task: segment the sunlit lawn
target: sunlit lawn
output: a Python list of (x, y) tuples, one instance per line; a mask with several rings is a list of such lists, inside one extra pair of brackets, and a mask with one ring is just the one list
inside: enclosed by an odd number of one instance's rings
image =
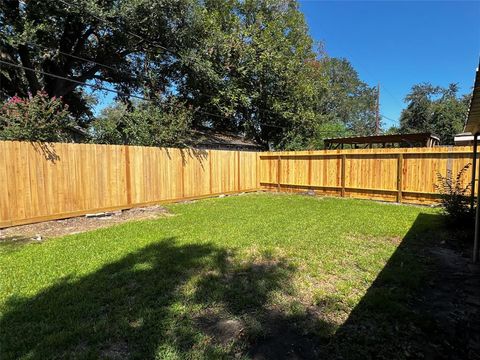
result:
[[(287, 195), (254, 194), (201, 201), (167, 206), (173, 215), (153, 220), (128, 223), (110, 228), (19, 246), (3, 245), (0, 249), (0, 359), (95, 358), (156, 358), (161, 359), (254, 357), (262, 342), (284, 330), (309, 339), (317, 349), (341, 356), (362, 358), (379, 346), (387, 353), (397, 351), (397, 344), (385, 342), (390, 323), (393, 329), (430, 326), (406, 306), (425, 279), (425, 263), (416, 250), (424, 242), (425, 231), (436, 227), (439, 222), (436, 209), (391, 205), (367, 201)], [(347, 334), (349, 327), (344, 324), (354, 308), (358, 316), (379, 322), (387, 328), (371, 335)], [(384, 267), (378, 286), (367, 291)], [(386, 268), (387, 262), (404, 238), (404, 242)], [(382, 345), (374, 340), (380, 334), (384, 339)]]

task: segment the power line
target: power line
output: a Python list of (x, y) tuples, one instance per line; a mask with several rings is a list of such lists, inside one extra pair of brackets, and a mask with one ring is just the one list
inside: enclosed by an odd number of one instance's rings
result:
[(119, 72), (121, 71), (117, 68), (113, 67), (109, 65), (104, 64), (94, 60), (86, 58), (76, 55), (69, 53), (67, 53), (57, 49), (41, 46), (38, 45), (38, 44), (34, 44), (28, 42), (24, 44), (34, 47), (38, 49), (48, 50), (49, 51), (56, 52), (65, 56), (66, 56), (80, 60), (89, 62), (114, 71)]
[(61, 51), (61, 50), (50, 47), (43, 46), (29, 42), (25, 42), (24, 44), (32, 47), (46, 51), (56, 52), (65, 56), (97, 65), (111, 70), (119, 74), (125, 75), (133, 80), (140, 80), (139, 77), (133, 76), (129, 73), (117, 67), (115, 67), (99, 62), (95, 60), (76, 55), (69, 53)]
[[(91, 87), (95, 89), (109, 92), (117, 94), (134, 98), (145, 101), (155, 102), (155, 100), (139, 96), (134, 94), (122, 92), (122, 91), (111, 89), (100, 85), (92, 84), (61, 76), (40, 70), (13, 63), (8, 62), (0, 59), (0, 63), (5, 65), (23, 69), (29, 71), (37, 73), (59, 79), (75, 83), (79, 85)], [(220, 118), (229, 119), (229, 118), (224, 116), (204, 111), (198, 110), (196, 112), (206, 115), (208, 115)]]
[(0, 63), (5, 65), (14, 67), (48, 76), (63, 80), (68, 81), (75, 83), (79, 85), (92, 87), (99, 90), (115, 93), (120, 95), (127, 96), (143, 100), (149, 100), (137, 95), (133, 94), (126, 93), (121, 91), (111, 89), (100, 85), (92, 84), (69, 78), (58, 75), (40, 70), (9, 62), (0, 59)]
[(380, 116), (383, 118), (388, 120), (392, 122), (393, 124), (390, 125), (395, 127), (396, 125), (397, 127), (398, 121), (398, 120), (393, 119), (382, 114)]
[[(92, 84), (73, 79), (32, 68), (5, 61), (0, 59), (0, 64), (17, 68), (37, 73), (44, 75), (78, 84), (79, 85), (91, 87), (95, 89), (130, 97), (145, 101), (156, 102), (155, 100), (147, 98), (133, 94), (127, 93), (121, 91), (108, 88), (100, 85)], [(229, 120), (231, 118), (213, 113), (197, 109), (193, 111), (201, 114)], [(284, 129), (288, 129), (288, 127), (284, 126), (269, 124), (261, 124), (261, 126), (266, 127), (272, 127)], [(320, 133), (332, 133), (335, 131), (320, 131)], [(178, 108), (178, 106), (173, 106)]]
[(117, 30), (123, 31), (132, 36), (138, 39), (143, 42), (146, 42), (154, 46), (170, 53), (179, 57), (178, 53), (159, 44), (143, 37), (139, 35), (128, 30), (123, 29), (106, 19), (92, 13), (84, 8), (79, 8), (79, 5), (72, 3), (68, 3), (63, 0), (57, 0), (61, 3), (68, 8), (72, 5), (80, 11), (85, 12), (97, 20), (108, 24), (110, 27), (117, 28)]
[(397, 122), (397, 120), (393, 119), (382, 114), (380, 115), (381, 117), (394, 122)]

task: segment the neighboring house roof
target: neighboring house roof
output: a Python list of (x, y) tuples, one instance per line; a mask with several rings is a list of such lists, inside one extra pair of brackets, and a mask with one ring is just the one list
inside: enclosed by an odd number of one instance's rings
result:
[(334, 143), (338, 147), (345, 144), (354, 145), (362, 145), (371, 146), (374, 144), (408, 144), (409, 146), (413, 146), (417, 144), (421, 144), (421, 146), (431, 146), (438, 145), (440, 141), (438, 137), (430, 133), (417, 133), (415, 134), (403, 134), (385, 135), (363, 136), (341, 138), (325, 139), (324, 141), (326, 148), (333, 148)]
[(194, 130), (194, 136), (195, 140), (192, 146), (197, 148), (208, 149), (236, 149), (257, 151), (263, 149), (263, 146), (252, 140), (247, 139), (243, 136), (234, 133), (223, 131), (222, 132), (209, 129)]
[(85, 138), (89, 136), (88, 131), (84, 128), (83, 128), (78, 125), (72, 125), (74, 126), (70, 126), (69, 129), (72, 133), (76, 134), (76, 135), (85, 137)]
[(477, 67), (476, 75), (473, 92), (468, 115), (467, 120), (464, 131), (474, 134), (480, 132), (480, 71)]

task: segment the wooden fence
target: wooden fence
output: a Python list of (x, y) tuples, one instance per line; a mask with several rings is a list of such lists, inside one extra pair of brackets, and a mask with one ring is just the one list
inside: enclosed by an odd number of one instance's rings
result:
[[(259, 182), (263, 189), (268, 190), (303, 192), (308, 190), (312, 190), (320, 194), (411, 203), (433, 203), (438, 201), (439, 195), (435, 187), (437, 180), (437, 172), (445, 176), (449, 168), (454, 176), (468, 163), (472, 163), (472, 147), (437, 147), (433, 148), (371, 149), (311, 151), (291, 152), (278, 152), (260, 153)], [(465, 184), (471, 181), (471, 169), (464, 178)]]
[(95, 212), (108, 211), (161, 202), (204, 197), (212, 195), (254, 190), (258, 188), (257, 179), (257, 154), (253, 152), (190, 150), (148, 147), (83, 144), (33, 144), (25, 142), (7, 142), (0, 142), (0, 228), (15, 225), (69, 217)]
[[(6, 141), (0, 143), (0, 228), (22, 224), (69, 217), (89, 213), (128, 208), (135, 206), (262, 189), (277, 191), (302, 191), (312, 190), (320, 194), (411, 203), (432, 203), (439, 200), (435, 187), (438, 172), (444, 176), (449, 168), (454, 175), (466, 164), (471, 162), (472, 147), (453, 147), (394, 149), (339, 150), (291, 152), (256, 152), (178, 149), (147, 147), (82, 144), (36, 144)], [(471, 171), (466, 174), (465, 182), (471, 181)]]

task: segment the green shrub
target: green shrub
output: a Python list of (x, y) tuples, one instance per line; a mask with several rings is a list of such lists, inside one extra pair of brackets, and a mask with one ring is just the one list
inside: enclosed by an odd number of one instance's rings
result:
[(71, 135), (70, 131), (72, 124), (68, 110), (68, 106), (64, 104), (61, 98), (49, 97), (47, 93), (43, 91), (39, 91), (35, 96), (30, 96), (27, 98), (22, 98), (15, 96), (9, 99), (0, 109), (0, 140), (18, 140), (29, 141), (60, 142), (70, 140)]
[(437, 172), (437, 180), (436, 189), (441, 193), (441, 203), (445, 214), (449, 221), (449, 225), (453, 225), (455, 227), (461, 227), (473, 222), (474, 212), (470, 206), (471, 182), (467, 182), (467, 185), (465, 185), (464, 177), (467, 173), (472, 163), (467, 163), (454, 178), (451, 170), (447, 170), (446, 177)]

